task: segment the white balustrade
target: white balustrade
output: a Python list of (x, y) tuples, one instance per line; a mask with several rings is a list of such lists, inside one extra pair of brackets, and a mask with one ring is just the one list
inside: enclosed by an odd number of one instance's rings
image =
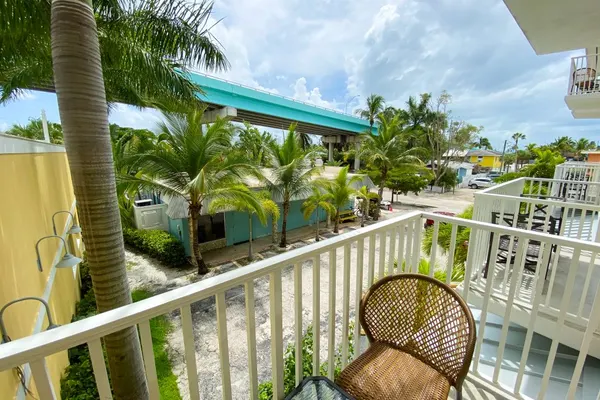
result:
[[(533, 334), (543, 320), (552, 328), (548, 335), (553, 341), (539, 395), (544, 395), (558, 344), (573, 334), (569, 324), (582, 325), (580, 343), (582, 353), (575, 368), (574, 381), (578, 381), (587, 354), (599, 349), (595, 334), (600, 318), (600, 298), (595, 275), (600, 267), (597, 263), (600, 244), (546, 233), (428, 213), (414, 212), (300, 248), (150, 298), (133, 304), (25, 338), (0, 345), (0, 371), (29, 363), (41, 399), (55, 399), (55, 393), (45, 365), (46, 356), (86, 343), (89, 347), (100, 396), (109, 399), (111, 395), (100, 342), (103, 337), (128, 327), (137, 326), (140, 332), (145, 367), (151, 398), (159, 397), (149, 326), (150, 319), (179, 309), (185, 349), (184, 356), (191, 399), (200, 399), (199, 377), (207, 371), (198, 370), (192, 303), (215, 297), (222, 398), (235, 398), (241, 384), (231, 370), (229, 354), (239, 343), (228, 341), (227, 330), (229, 313), (225, 293), (241, 285), (244, 289), (248, 367), (247, 398), (258, 399), (257, 347), (255, 297), (260, 286), (254, 287), (255, 280), (269, 278), (268, 290), (271, 358), (270, 367), (274, 398), (284, 398), (284, 346), (291, 344), (296, 350), (296, 384), (305, 377), (302, 365), (302, 337), (309, 320), (303, 320), (307, 307), (312, 303), (313, 355), (313, 374), (318, 376), (321, 360), (321, 326), (325, 326), (327, 375), (333, 379), (336, 359), (340, 359), (342, 366), (351, 361), (349, 334), (354, 333), (356, 354), (360, 352), (359, 338), (360, 332), (359, 322), (355, 319), (354, 331), (350, 332), (351, 317), (358, 315), (361, 295), (374, 281), (384, 275), (419, 271), (419, 262), (425, 256), (421, 245), (426, 231), (434, 238), (429, 260), (429, 276), (435, 276), (435, 270), (446, 271), (446, 282), (450, 284), (458, 252), (467, 252), (464, 280), (456, 289), (467, 301), (482, 310), (471, 374), (474, 382), (483, 381), (509, 398), (519, 396)], [(514, 387), (507, 389), (500, 386), (499, 377), (510, 325), (523, 309), (528, 309), (529, 319), (523, 325), (527, 331), (523, 353)], [(494, 371), (491, 377), (483, 376), (479, 370), (486, 321), (492, 311), (504, 318)], [(562, 267), (568, 263), (568, 277), (553, 291), (554, 301), (546, 302), (544, 287), (548, 268)], [(504, 238), (512, 238), (517, 252), (509, 251), (504, 263), (498, 261)], [(312, 288), (302, 293), (303, 266), (312, 264)], [(450, 225), (450, 245), (447, 254), (437, 241), (446, 225)], [(533, 272), (525, 272), (531, 267), (528, 252), (532, 243), (539, 243), (539, 252)], [(498, 207), (500, 219), (508, 217), (514, 209), (510, 202)], [(469, 242), (456, 243), (459, 237), (464, 237), (465, 228), (471, 231)], [(293, 279), (293, 297), (282, 285)], [(328, 293), (324, 301), (324, 311), (321, 305), (321, 288)], [(433, 226), (425, 229), (422, 222), (428, 219), (433, 220)], [(531, 279), (530, 292), (519, 292)], [(579, 295), (593, 300), (593, 304), (585, 303)], [(284, 316), (284, 310), (293, 310), (293, 316)], [(321, 285), (321, 277), (328, 277), (328, 284)], [(586, 269), (579, 280), (580, 269)]]
[(599, 83), (599, 66), (600, 55), (596, 54), (590, 54), (571, 58), (571, 65), (568, 90), (566, 94), (573, 96), (584, 96), (600, 92)]

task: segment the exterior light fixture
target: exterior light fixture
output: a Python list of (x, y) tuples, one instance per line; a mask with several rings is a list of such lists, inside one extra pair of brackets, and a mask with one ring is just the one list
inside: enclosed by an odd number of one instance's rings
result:
[(53, 214), (52, 219), (53, 229), (54, 235), (58, 235), (54, 219), (56, 215), (62, 213), (66, 213), (70, 215), (71, 216), (72, 224), (71, 228), (67, 231), (68, 236), (69, 235), (81, 233), (81, 228), (75, 223), (75, 219), (73, 214), (71, 212), (67, 211), (58, 211)]
[(51, 314), (49, 305), (44, 299), (37, 297), (24, 297), (12, 301), (3, 306), (0, 310), (0, 331), (1, 335), (2, 343), (6, 343), (11, 341), (6, 328), (2, 319), (4, 311), (13, 304), (27, 300), (33, 300), (41, 302), (45, 307), (49, 325), (46, 329), (47, 330), (56, 328), (60, 325), (55, 324)]
[(41, 259), (39, 251), (39, 243), (46, 239), (52, 238), (56, 238), (60, 239), (63, 243), (65, 248), (65, 253), (61, 260), (54, 266), (57, 268), (66, 268), (75, 266), (83, 260), (71, 254), (68, 249), (66, 241), (60, 236), (56, 235), (51, 235), (42, 238), (38, 240), (35, 246), (36, 250), (37, 259), (37, 263), (39, 271), (43, 271)]

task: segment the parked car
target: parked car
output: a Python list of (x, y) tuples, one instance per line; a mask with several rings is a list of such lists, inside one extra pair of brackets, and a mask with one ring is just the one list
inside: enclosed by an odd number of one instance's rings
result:
[(489, 173), (488, 173), (487, 177), (493, 180), (503, 175), (503, 173), (501, 172), (491, 172)]
[(486, 188), (488, 188), (494, 185), (494, 182), (489, 178), (475, 178), (469, 181), (469, 187), (473, 189)]
[(392, 211), (392, 206), (390, 201), (382, 200), (380, 203), (380, 209), (389, 210), (387, 211)]
[[(456, 214), (452, 212), (442, 211), (433, 211), (434, 214), (436, 214), (454, 217)], [(434, 225), (434, 220), (430, 219), (427, 219), (424, 224), (424, 228), (426, 229)]]

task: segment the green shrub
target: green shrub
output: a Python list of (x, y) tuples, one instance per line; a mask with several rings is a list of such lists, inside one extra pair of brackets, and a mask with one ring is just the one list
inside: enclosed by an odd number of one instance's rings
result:
[[(458, 226), (455, 246), (454, 261), (454, 265), (464, 268), (466, 261), (468, 250), (468, 243), (470, 235), (470, 228), (463, 226)], [(440, 223), (439, 227), (437, 244), (442, 248), (445, 253), (449, 252), (452, 228), (451, 224)], [(422, 248), (427, 255), (430, 255), (433, 241), (433, 228), (431, 227), (424, 231), (422, 243)], [(473, 206), (469, 206), (462, 212), (456, 215), (456, 217), (466, 219), (472, 219), (473, 213)]]
[[(464, 281), (464, 275), (465, 271), (464, 266), (459, 265), (455, 265), (452, 269), (450, 282), (460, 282)], [(418, 273), (424, 275), (429, 275), (430, 263), (427, 259), (421, 258), (419, 262), (418, 269)], [(447, 274), (446, 268), (434, 268), (434, 278), (442, 282), (446, 282)], [(408, 272), (406, 269), (406, 261), (403, 261), (402, 266), (402, 272)], [(397, 259), (394, 262), (394, 268), (397, 268)]]
[[(66, 400), (95, 400), (99, 399), (88, 347), (84, 344), (68, 350), (68, 355), (70, 364), (65, 370), (61, 380), (61, 399)], [(173, 327), (165, 315), (150, 319), (150, 327), (156, 366), (159, 390), (161, 399), (168, 400), (181, 400), (176, 377), (172, 371), (172, 366), (166, 350), (167, 342), (167, 337)], [(80, 320), (96, 314), (96, 303), (87, 264), (84, 260), (80, 266), (81, 282), (82, 280), (81, 300), (77, 305), (74, 320)], [(134, 302), (151, 297), (151, 293), (142, 289), (132, 291), (132, 298)]]
[(123, 228), (123, 235), (125, 243), (154, 258), (170, 266), (180, 266), (187, 263), (187, 259), (184, 246), (179, 240), (165, 231), (157, 230), (140, 230), (128, 228)]
[[(295, 381), (295, 343), (289, 343), (286, 349), (284, 357), (284, 369), (283, 373), (284, 385), (284, 395), (286, 396), (293, 391), (296, 386)], [(313, 345), (314, 341), (312, 325), (309, 325), (302, 339), (303, 378), (309, 377), (313, 375)], [(273, 399), (273, 388), (272, 381), (268, 381), (260, 384), (258, 389), (260, 400), (269, 400)], [(348, 347), (348, 353), (350, 359), (354, 354), (354, 324), (352, 321), (349, 326)], [(337, 350), (335, 355), (334, 380), (338, 377), (342, 370), (341, 349), (341, 345)], [(328, 371), (328, 364), (325, 362), (319, 366), (320, 375), (326, 376)]]

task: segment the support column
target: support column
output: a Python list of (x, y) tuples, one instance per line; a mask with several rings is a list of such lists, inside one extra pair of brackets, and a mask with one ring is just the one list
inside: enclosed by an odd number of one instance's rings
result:
[(333, 162), (333, 142), (329, 142), (328, 145), (329, 145), (329, 149), (328, 160), (329, 162)]
[(360, 168), (360, 159), (359, 155), (360, 149), (360, 142), (358, 139), (355, 143), (355, 152), (354, 167), (354, 171), (357, 172)]

